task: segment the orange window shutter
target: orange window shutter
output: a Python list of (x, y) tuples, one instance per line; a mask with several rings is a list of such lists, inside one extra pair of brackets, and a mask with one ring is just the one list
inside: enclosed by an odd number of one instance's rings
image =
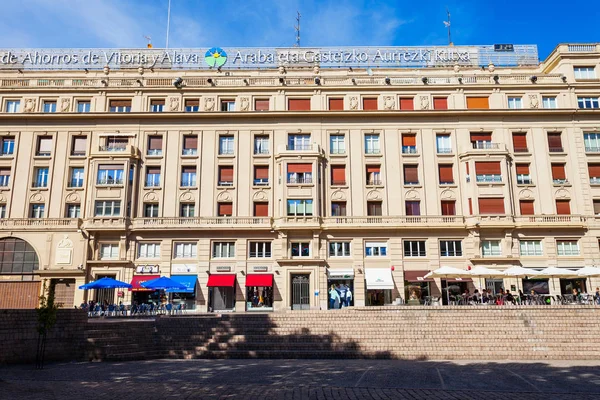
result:
[(478, 175), (500, 175), (501, 173), (501, 169), (500, 162), (477, 162), (475, 163), (476, 173)]
[(329, 101), (329, 110), (335, 111), (344, 110), (344, 102), (342, 98), (330, 98)]
[(467, 97), (467, 108), (470, 109), (489, 109), (489, 101), (488, 97)]
[(400, 109), (403, 110), (414, 110), (414, 102), (413, 98), (400, 98), (399, 105), (400, 103)]
[(566, 178), (564, 164), (552, 164), (551, 167), (552, 174), (552, 178), (556, 180), (565, 180)]
[(444, 110), (448, 109), (447, 100), (447, 98), (435, 98), (433, 99), (434, 109), (437, 110)]
[(184, 148), (187, 149), (197, 149), (198, 137), (194, 135), (195, 136), (185, 136), (184, 139)]
[(418, 166), (416, 165), (404, 165), (403, 170), (404, 168), (404, 182), (407, 183), (415, 183), (419, 182), (418, 175)]
[(199, 99), (186, 99), (185, 102), (185, 106), (188, 107), (192, 107), (199, 106)]
[(416, 146), (416, 135), (414, 134), (403, 134), (402, 137), (402, 145), (405, 146)]
[(527, 149), (527, 138), (526, 133), (514, 133), (513, 136), (513, 146), (515, 150), (522, 150)]
[(254, 205), (254, 216), (263, 217), (267, 217), (269, 214), (268, 203), (266, 202), (255, 202)]
[(219, 203), (218, 206), (218, 212), (219, 216), (231, 216), (232, 214), (232, 203)]
[(259, 99), (255, 100), (255, 111), (269, 111), (269, 100), (267, 99)]
[(492, 140), (492, 134), (489, 132), (479, 132), (477, 133), (472, 133), (470, 134), (470, 138), (471, 142), (483, 141), (487, 142), (491, 142)]
[(267, 166), (255, 166), (255, 179), (268, 179), (269, 175), (269, 167)]
[(380, 166), (371, 165), (366, 167), (366, 172), (369, 173), (379, 173), (380, 171)]
[(557, 214), (560, 215), (569, 215), (571, 214), (570, 205), (570, 201), (568, 200), (556, 200), (556, 206)]
[(600, 178), (600, 164), (588, 164), (588, 170), (590, 179), (591, 178)]
[(534, 215), (534, 201), (528, 200), (521, 200), (519, 204), (520, 206), (520, 211), (521, 215)]
[(345, 165), (332, 165), (331, 167), (332, 179), (332, 183), (335, 184), (344, 184), (345, 182)]
[(516, 174), (521, 175), (529, 175), (529, 164), (516, 164)]
[(363, 110), (377, 110), (378, 108), (377, 102), (377, 98), (363, 98)]
[(291, 111), (307, 111), (311, 109), (310, 104), (310, 99), (288, 99), (288, 110)]
[(479, 214), (504, 214), (504, 198), (478, 198), (479, 208)]
[(441, 201), (442, 216), (443, 215), (456, 215), (455, 202), (456, 201)]
[(221, 166), (219, 170), (220, 172), (220, 178), (219, 180), (223, 182), (232, 182), (233, 180), (234, 171), (233, 166)]
[(308, 173), (312, 172), (312, 164), (301, 164), (297, 163), (295, 164), (288, 164), (287, 167), (288, 169), (288, 173)]
[(549, 133), (548, 136), (548, 144), (550, 149), (558, 149), (562, 148), (561, 134), (559, 133)]
[(450, 163), (450, 165), (439, 165), (439, 177), (440, 183), (450, 183), (454, 182), (453, 175), (453, 167)]
[(472, 200), (471, 198), (468, 198), (468, 205), (469, 211), (469, 215), (473, 215), (473, 211)]

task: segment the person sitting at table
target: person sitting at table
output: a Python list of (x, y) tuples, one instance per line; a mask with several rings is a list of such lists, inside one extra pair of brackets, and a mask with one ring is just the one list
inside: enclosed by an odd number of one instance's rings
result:
[(472, 302), (476, 303), (480, 303), (481, 301), (481, 295), (478, 290), (479, 289), (475, 289), (472, 298)]
[(523, 292), (521, 291), (523, 290), (518, 290), (519, 295), (518, 300), (519, 304), (521, 304), (522, 305), (525, 301), (525, 296)]
[(597, 287), (596, 290), (594, 297), (596, 302), (596, 304), (600, 305), (600, 288)]
[(505, 296), (505, 301), (509, 303), (515, 304), (515, 300), (513, 295), (512, 295), (508, 289), (507, 289), (504, 298)]

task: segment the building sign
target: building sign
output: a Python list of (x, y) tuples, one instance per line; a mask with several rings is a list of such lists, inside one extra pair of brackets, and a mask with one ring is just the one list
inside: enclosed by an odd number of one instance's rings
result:
[(268, 266), (254, 266), (253, 268), (253, 272), (267, 272), (268, 270)]
[(197, 265), (193, 264), (173, 264), (171, 268), (171, 273), (174, 274), (182, 274), (191, 273), (195, 274), (199, 271)]
[(231, 271), (231, 267), (229, 266), (216, 266), (216, 272), (229, 272)]
[(136, 273), (141, 274), (159, 273), (159, 266), (157, 265), (138, 265), (136, 268)]
[(435, 67), (459, 65), (468, 66), (480, 66), (492, 63), (498, 66), (538, 65), (539, 59), (536, 45), (511, 45), (510, 52), (505, 44), (500, 52), (495, 45), (483, 46), (364, 47), (348, 48), (226, 48), (214, 47), (207, 49), (198, 48), (186, 49), (0, 49), (0, 69), (13, 68), (33, 70), (69, 70), (102, 69), (106, 66), (113, 69), (140, 68), (138, 67), (181, 70), (198, 69), (218, 69), (222, 68), (239, 69), (274, 68), (281, 66), (312, 66), (317, 65), (324, 68), (373, 67)]

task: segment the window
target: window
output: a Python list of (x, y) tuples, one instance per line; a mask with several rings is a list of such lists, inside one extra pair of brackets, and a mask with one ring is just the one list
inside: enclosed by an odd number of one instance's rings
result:
[(120, 216), (120, 207), (121, 205), (120, 201), (116, 201), (96, 201), (95, 206), (95, 216), (102, 217), (116, 217)]
[(12, 155), (14, 152), (15, 138), (12, 136), (5, 136), (1, 138), (2, 149), (1, 147), (2, 152), (1, 155)]
[(195, 217), (195, 204), (193, 203), (182, 203), (180, 206), (180, 217), (190, 218), (191, 217)]
[(20, 105), (20, 101), (18, 100), (7, 100), (6, 103), (5, 111), (8, 113), (17, 113), (19, 110)]
[(182, 166), (181, 179), (181, 186), (184, 187), (195, 187), (196, 185), (196, 167), (194, 166), (184, 166), (183, 168)]
[(311, 108), (310, 99), (288, 99), (288, 110), (291, 111), (309, 111)]
[(569, 215), (571, 214), (570, 205), (570, 200), (556, 200), (556, 209), (557, 215)]
[(267, 186), (269, 183), (269, 166), (267, 165), (261, 166), (263, 165), (259, 166), (254, 166), (254, 185), (257, 186)]
[(562, 144), (561, 137), (561, 133), (548, 133), (548, 140), (549, 152), (563, 152), (564, 150)]
[(527, 139), (527, 134), (522, 132), (516, 132), (512, 134), (513, 142), (513, 149), (515, 153), (524, 153), (528, 152)]
[(219, 202), (217, 205), (217, 216), (222, 217), (232, 216), (232, 203), (230, 202)]
[(43, 105), (42, 110), (44, 113), (55, 113), (57, 104), (56, 101), (43, 101)]
[(521, 200), (519, 201), (520, 213), (522, 215), (533, 215), (535, 214), (534, 209), (534, 201), (532, 200)]
[(370, 216), (382, 216), (382, 202), (380, 201), (368, 201), (367, 204), (367, 215)]
[(74, 156), (84, 156), (86, 155), (87, 145), (87, 137), (85, 136), (74, 136), (72, 140), (71, 155)]
[(213, 242), (212, 251), (212, 258), (231, 258), (235, 257), (235, 242)]
[(542, 248), (542, 244), (540, 240), (519, 240), (520, 256), (539, 256), (543, 255)]
[(222, 155), (233, 155), (234, 153), (234, 136), (225, 136), (221, 135), (220, 137), (219, 135), (219, 154)]
[(405, 212), (407, 216), (419, 216), (420, 214), (420, 201), (405, 201)]
[(52, 147), (52, 137), (50, 136), (38, 136), (37, 141), (37, 147), (36, 156), (49, 156), (51, 155)]
[(600, 108), (599, 105), (599, 101), (598, 97), (578, 97), (578, 107), (581, 109), (596, 109)]
[(0, 239), (0, 270), (2, 273), (13, 274), (33, 273), (34, 271), (39, 269), (39, 262), (37, 254), (33, 247), (23, 240), (10, 237), (6, 238)]
[(499, 161), (488, 162), (478, 161), (475, 162), (476, 176), (476, 181), (479, 183), (502, 182), (501, 165)]
[(69, 187), (75, 188), (79, 188), (83, 187), (84, 179), (84, 168), (82, 167), (75, 167), (70, 169)]
[(412, 241), (404, 240), (404, 257), (426, 257), (426, 241)]
[(378, 165), (367, 165), (366, 168), (366, 184), (369, 185), (380, 185), (382, 184), (381, 177), (380, 166)]
[(596, 77), (595, 72), (595, 68), (592, 66), (589, 66), (585, 67), (574, 67), (574, 73), (575, 79), (583, 79), (581, 80), (590, 79), (595, 79)]
[(188, 242), (176, 242), (174, 245), (174, 257), (172, 257), (176, 259), (187, 258), (197, 258), (197, 244)]
[(156, 242), (150, 243), (138, 243), (138, 258), (160, 258), (160, 243)]
[(557, 254), (560, 256), (579, 256), (580, 254), (579, 248), (577, 240), (557, 240)]
[(254, 202), (253, 207), (253, 215), (257, 217), (268, 217), (269, 215), (269, 203), (267, 202)]
[(263, 135), (256, 135), (254, 138), (254, 154), (259, 155), (264, 154), (262, 155), (269, 154), (269, 136)]
[(271, 242), (249, 242), (249, 258), (271, 258)]
[(504, 203), (504, 198), (478, 198), (479, 210), (479, 215), (501, 214), (505, 214)]
[(402, 153), (405, 154), (416, 154), (417, 152), (416, 141), (416, 135), (414, 134), (402, 134)]
[(45, 214), (45, 204), (31, 204), (30, 217), (33, 218), (44, 218)]
[(147, 166), (146, 169), (146, 173), (145, 186), (148, 187), (158, 187), (160, 186), (161, 174), (161, 168), (158, 166)]
[(600, 215), (600, 199), (594, 199), (593, 202), (593, 209), (594, 215)]
[(333, 154), (344, 154), (346, 153), (345, 142), (345, 135), (341, 134), (337, 134), (333, 135), (334, 134), (330, 135), (330, 153)]
[(350, 242), (329, 242), (329, 257), (348, 257), (351, 255), (350, 250)]
[(459, 240), (440, 240), (440, 257), (460, 257), (463, 255), (462, 250), (462, 242)]
[(588, 171), (590, 182), (590, 184), (600, 184), (600, 164), (588, 164)]
[(103, 146), (99, 147), (101, 151), (117, 152), (122, 152), (127, 150), (127, 146), (129, 142), (128, 138), (126, 137), (111, 136), (106, 138)]
[(156, 203), (144, 203), (144, 217), (147, 218), (157, 218), (159, 215), (159, 205)]
[(225, 100), (221, 100), (220, 104), (221, 108), (219, 109), (224, 112), (228, 112), (235, 111), (235, 100), (229, 99), (223, 99)]
[(508, 97), (508, 108), (511, 109), (521, 109), (522, 107), (522, 98), (520, 97)]
[(452, 149), (450, 137), (450, 134), (437, 134), (436, 137), (436, 143), (437, 153), (440, 154), (447, 154), (452, 153)]
[(489, 109), (489, 101), (488, 97), (467, 97), (467, 109)]
[(382, 257), (387, 256), (387, 242), (365, 242), (365, 253), (367, 257)]
[(195, 112), (199, 111), (199, 99), (186, 99), (184, 103), (184, 106), (185, 112)]
[(147, 155), (155, 156), (162, 155), (162, 136), (156, 135), (151, 135), (153, 136), (148, 136), (148, 146)]
[(329, 98), (328, 100), (329, 110), (334, 111), (339, 111), (344, 110), (344, 102), (343, 98)]
[(346, 183), (346, 178), (345, 165), (331, 165), (331, 184), (334, 185), (345, 185)]
[(410, 98), (400, 98), (399, 100), (399, 104), (400, 110), (414, 110), (414, 100), (411, 96)]
[(123, 185), (123, 170), (122, 166), (112, 165), (101, 165), (98, 167), (97, 184), (100, 185)]
[(475, 133), (471, 132), (470, 135), (470, 140), (474, 149), (492, 149), (496, 147), (494, 142), (492, 144), (492, 134), (489, 132), (481, 132)]
[(100, 245), (100, 259), (103, 260), (114, 260), (119, 258), (119, 245), (116, 243), (105, 243)]
[(433, 105), (434, 110), (446, 110), (448, 109), (447, 98), (445, 97), (434, 97), (433, 100)]
[(0, 204), (0, 218), (2, 219), (6, 217), (6, 204)]
[(499, 240), (485, 240), (481, 242), (482, 254), (483, 257), (501, 256), (501, 245)]
[(456, 215), (456, 210), (455, 201), (453, 200), (442, 200), (441, 203), (441, 213), (443, 216)]
[(183, 138), (183, 142), (182, 155), (196, 155), (197, 153), (198, 141), (198, 137), (195, 135), (184, 135)]
[(292, 184), (312, 184), (312, 164), (301, 164), (297, 163), (295, 164), (287, 164), (287, 183)]
[(67, 204), (66, 213), (66, 218), (80, 218), (81, 216), (81, 211), (80, 204)]
[(439, 174), (439, 182), (441, 185), (452, 184), (454, 183), (453, 172), (453, 165), (451, 164), (441, 164), (438, 166)]
[(331, 215), (334, 216), (346, 216), (346, 202), (338, 201), (336, 202), (332, 202), (331, 205)]
[(287, 150), (311, 150), (312, 148), (310, 141), (311, 138), (310, 135), (292, 134), (288, 134), (288, 145)]
[(255, 99), (254, 102), (254, 110), (257, 111), (269, 111), (269, 99)]
[(553, 184), (564, 184), (568, 183), (567, 179), (566, 178), (565, 168), (565, 164), (559, 163), (552, 163), (551, 166), (552, 176), (553, 180)]
[(40, 188), (44, 188), (48, 186), (48, 179), (49, 171), (48, 167), (37, 167), (34, 171), (34, 180), (33, 187)]
[(308, 242), (293, 242), (295, 243), (291, 243), (291, 256), (294, 257), (309, 257), (310, 255), (310, 243)]
[(585, 151), (588, 152), (595, 153), (600, 152), (600, 133), (584, 133), (584, 139)]
[(379, 134), (365, 134), (365, 154), (380, 154), (380, 145)]
[(165, 100), (163, 99), (152, 99), (150, 102), (150, 111), (153, 112), (163, 112), (165, 104)]
[(363, 98), (362, 100), (363, 106), (363, 110), (376, 110), (378, 109), (377, 98)]
[(545, 109), (555, 109), (557, 108), (557, 104), (556, 97), (549, 97), (543, 96), (542, 99), (542, 107)]
[(120, 113), (129, 112), (131, 111), (131, 100), (110, 100), (109, 104), (109, 108), (110, 112)]
[(516, 164), (515, 167), (516, 168), (517, 184), (532, 184), (532, 182), (530, 172), (530, 168), (529, 164)]
[(82, 113), (86, 113), (91, 111), (91, 102), (89, 101), (77, 101), (77, 112)]
[(233, 166), (229, 165), (227, 166), (219, 166), (218, 169), (218, 186), (233, 186), (234, 173), (234, 169)]
[(10, 180), (11, 168), (5, 167), (7, 168), (0, 168), (0, 187), (8, 187), (10, 182)]
[(287, 216), (313, 216), (313, 200), (301, 200), (287, 200)]

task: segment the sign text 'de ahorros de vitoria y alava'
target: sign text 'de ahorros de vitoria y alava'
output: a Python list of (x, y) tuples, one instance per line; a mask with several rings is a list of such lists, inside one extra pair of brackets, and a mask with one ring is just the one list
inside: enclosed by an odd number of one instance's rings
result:
[(0, 68), (73, 70), (80, 69), (127, 68), (205, 69), (214, 68), (250, 69), (259, 68), (275, 68), (279, 66), (305, 66), (318, 65), (323, 68), (354, 67), (435, 67), (456, 65), (475, 66), (494, 64), (500, 66), (533, 65), (538, 63), (537, 45), (514, 45), (512, 51), (496, 52), (493, 45), (488, 46), (456, 46), (321, 48), (225, 48), (213, 47), (209, 49), (196, 48), (192, 49), (0, 49)]

